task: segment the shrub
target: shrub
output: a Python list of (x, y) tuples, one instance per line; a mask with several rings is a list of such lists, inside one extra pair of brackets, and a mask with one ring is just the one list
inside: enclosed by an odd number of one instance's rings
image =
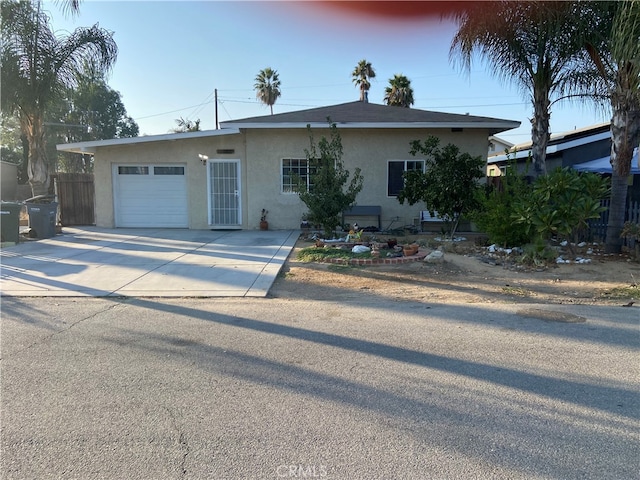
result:
[(516, 223), (524, 226), (526, 232), (533, 237), (539, 237), (546, 240), (554, 237), (560, 240), (576, 241), (580, 235), (588, 228), (587, 220), (600, 217), (600, 213), (605, 209), (601, 206), (601, 200), (609, 194), (609, 184), (607, 180), (594, 173), (580, 173), (568, 167), (556, 169), (553, 173), (537, 178), (532, 190), (530, 198), (519, 198), (513, 205), (514, 210), (512, 218)]
[(531, 241), (531, 233), (523, 223), (513, 223), (512, 219), (514, 204), (530, 198), (532, 188), (523, 176), (517, 173), (515, 165), (508, 165), (505, 176), (499, 177), (499, 183), (488, 185), (479, 197), (480, 208), (473, 212), (470, 217), (482, 232), (488, 235), (490, 243), (494, 243), (503, 247), (511, 247), (520, 246)]

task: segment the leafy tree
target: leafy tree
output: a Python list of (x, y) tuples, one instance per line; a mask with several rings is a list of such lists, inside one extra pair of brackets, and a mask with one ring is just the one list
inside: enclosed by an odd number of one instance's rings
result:
[(309, 167), (309, 188), (298, 180), (298, 191), (300, 198), (309, 209), (308, 219), (313, 223), (323, 226), (325, 238), (332, 238), (336, 227), (341, 221), (342, 212), (354, 205), (358, 193), (362, 190), (363, 180), (360, 169), (356, 168), (349, 181), (350, 172), (344, 168), (344, 164), (342, 160), (343, 150), (341, 138), (335, 123), (330, 123), (330, 139), (323, 137), (316, 143), (310, 126), (307, 127), (310, 139), (310, 148), (304, 150)]
[(15, 116), (7, 115), (4, 112), (0, 112), (1, 143), (0, 152), (0, 158), (4, 161), (19, 165), (18, 170), (18, 184), (25, 184), (28, 180), (27, 172), (28, 156), (28, 144), (24, 135), (21, 131), (19, 121)]
[(353, 81), (360, 90), (360, 101), (368, 102), (368, 92), (371, 86), (370, 81), (371, 78), (375, 78), (376, 74), (370, 62), (363, 58), (357, 65), (352, 73)]
[(255, 79), (254, 89), (256, 90), (256, 97), (264, 104), (270, 106), (271, 115), (273, 115), (273, 106), (278, 98), (281, 96), (281, 92), (280, 88), (281, 84), (277, 71), (267, 67), (259, 72)]
[(180, 117), (180, 118), (176, 120), (177, 126), (178, 127), (172, 130), (175, 133), (195, 132), (200, 131), (200, 119), (197, 119), (194, 121)]
[(45, 133), (45, 119), (48, 109), (70, 89), (76, 85), (77, 75), (87, 60), (102, 71), (108, 71), (114, 63), (117, 55), (117, 47), (110, 32), (95, 26), (88, 28), (79, 28), (66, 37), (56, 36), (49, 23), (49, 16), (41, 11), (39, 2), (35, 7), (29, 2), (18, 2), (7, 0), (0, 3), (2, 22), (2, 48), (0, 53), (1, 81), (0, 103), (3, 111), (10, 114), (17, 113), (21, 128), (29, 144), (28, 173), (33, 195), (47, 194), (49, 180)]
[(406, 200), (411, 206), (422, 201), (433, 216), (435, 212), (449, 224), (451, 236), (455, 235), (461, 216), (471, 213), (478, 207), (478, 192), (481, 187), (476, 181), (484, 176), (485, 161), (481, 156), (473, 157), (467, 153), (462, 153), (456, 145), (448, 144), (443, 148), (439, 148), (440, 140), (436, 137), (430, 136), (423, 142), (416, 140), (411, 143), (411, 155), (425, 156), (425, 172), (413, 171), (406, 172), (404, 176), (405, 184), (398, 196), (398, 200), (402, 205)]
[(414, 104), (413, 90), (410, 84), (410, 80), (406, 76), (395, 74), (393, 78), (389, 79), (389, 86), (385, 88), (384, 102), (390, 106), (398, 106), (408, 108)]
[[(127, 113), (119, 93), (108, 86), (104, 78), (104, 74), (96, 69), (91, 65), (85, 65), (82, 72), (78, 73), (76, 88), (67, 90), (66, 98), (56, 104), (47, 115), (47, 123), (56, 134), (55, 143), (69, 143), (116, 138), (123, 138), (139, 136), (139, 128), (137, 124)], [(72, 172), (92, 172), (92, 156), (65, 152), (58, 154), (58, 167), (61, 171)]]
[(453, 15), (459, 24), (459, 29), (451, 43), (450, 58), (460, 60), (465, 71), (470, 72), (473, 54), (479, 52), (498, 78), (513, 82), (529, 95), (533, 106), (532, 131), (532, 156), (535, 175), (546, 174), (546, 150), (550, 136), (549, 129), (551, 100), (562, 96), (567, 77), (571, 75), (576, 61), (576, 55), (581, 49), (579, 38), (584, 32), (576, 18), (583, 2), (531, 1), (492, 1), (489, 9), (484, 2), (468, 2)]

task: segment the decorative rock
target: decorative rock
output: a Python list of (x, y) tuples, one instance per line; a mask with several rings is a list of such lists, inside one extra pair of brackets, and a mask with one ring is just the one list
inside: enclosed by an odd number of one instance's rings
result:
[(425, 257), (423, 261), (426, 263), (440, 263), (444, 261), (444, 252), (443, 252), (439, 250), (435, 250)]

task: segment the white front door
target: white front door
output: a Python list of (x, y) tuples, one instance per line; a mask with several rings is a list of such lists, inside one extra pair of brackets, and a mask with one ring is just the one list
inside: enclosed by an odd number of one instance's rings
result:
[(208, 176), (208, 192), (209, 224), (215, 228), (240, 228), (242, 224), (241, 195), (240, 188), (240, 160), (208, 160), (207, 166)]

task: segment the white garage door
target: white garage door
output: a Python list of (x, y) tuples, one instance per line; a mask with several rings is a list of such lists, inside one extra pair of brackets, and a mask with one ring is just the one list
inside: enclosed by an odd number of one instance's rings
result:
[(115, 220), (116, 227), (145, 227), (184, 228), (188, 227), (187, 189), (186, 180), (186, 167), (182, 165), (114, 165), (113, 172)]

